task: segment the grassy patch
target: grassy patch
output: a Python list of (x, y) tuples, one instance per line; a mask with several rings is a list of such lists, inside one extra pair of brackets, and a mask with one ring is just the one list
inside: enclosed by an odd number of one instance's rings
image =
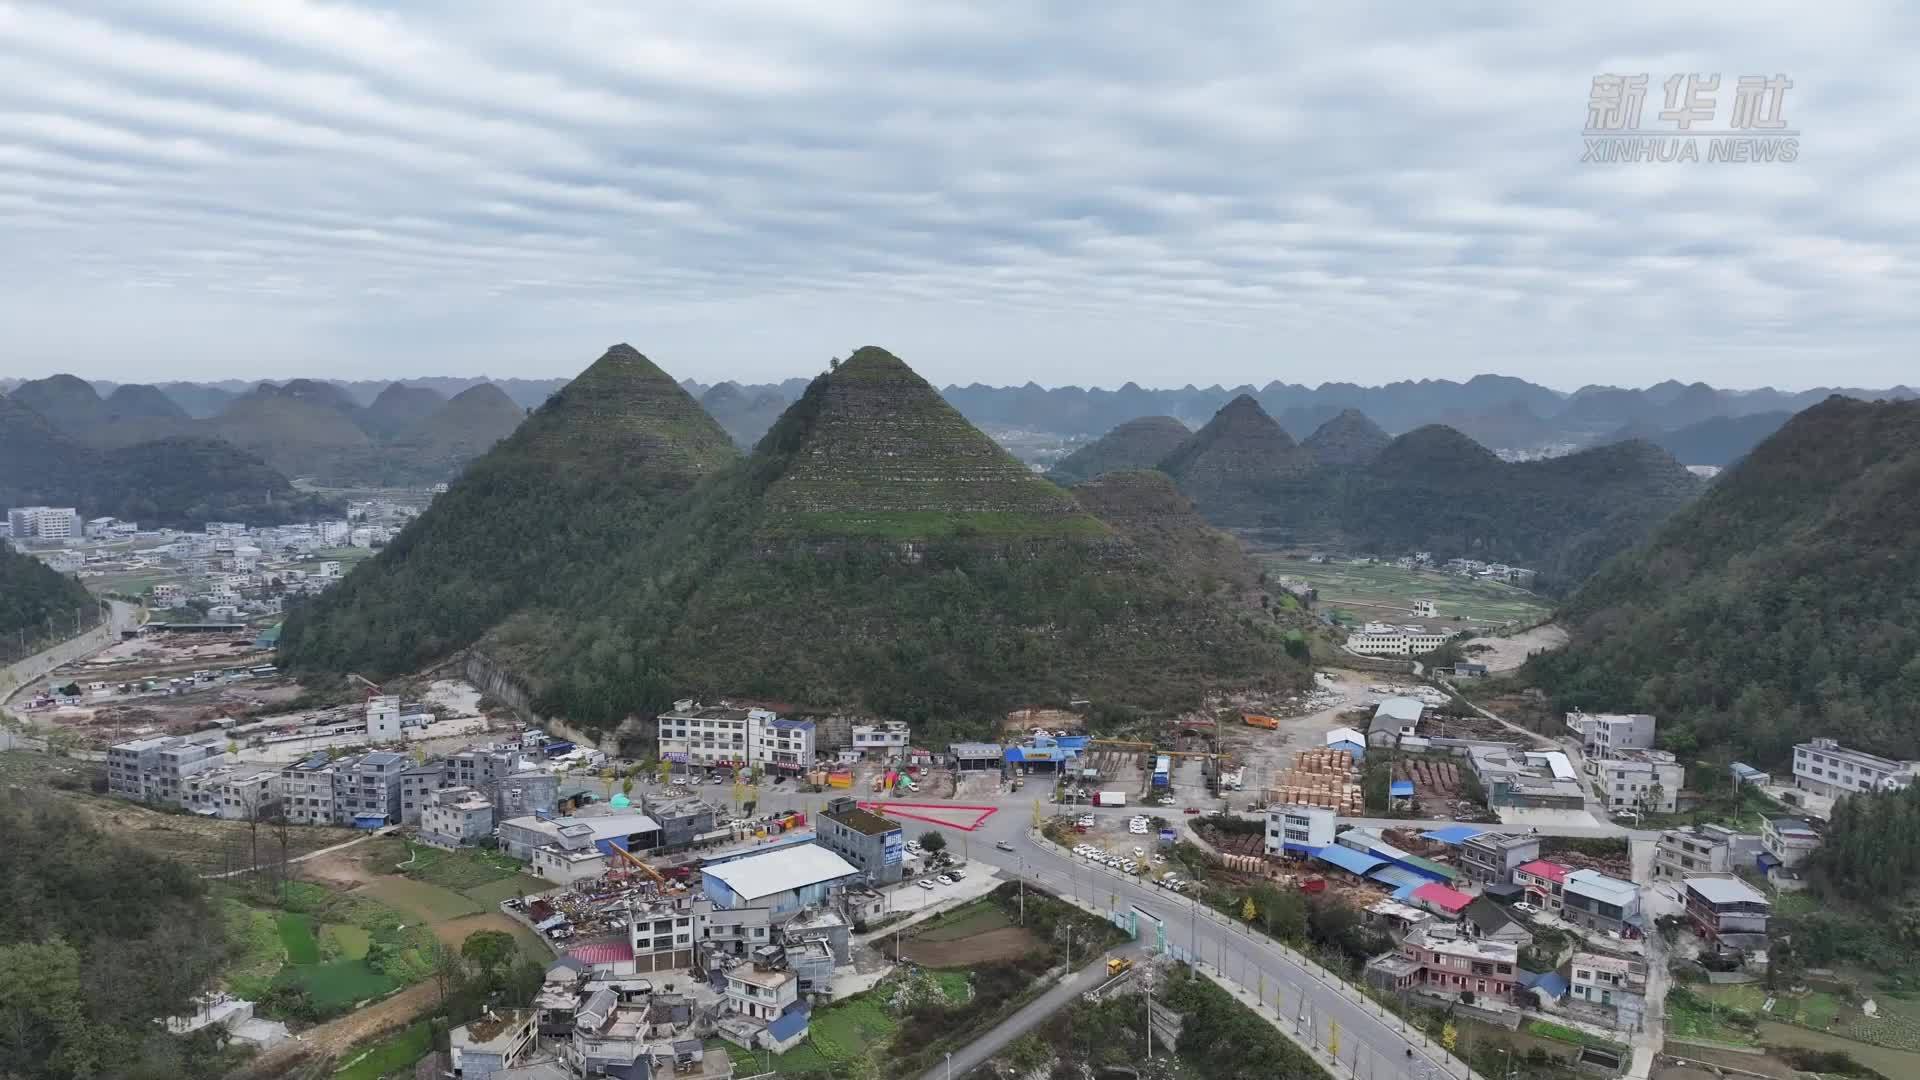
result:
[(305, 914), (289, 913), (280, 915), (276, 920), (279, 938), (284, 948), (288, 962), (295, 965), (319, 963), (319, 946), (315, 935), (313, 918)]
[(340, 957), (360, 961), (366, 957), (371, 940), (371, 932), (361, 927), (341, 924), (330, 924), (322, 928), (322, 937), (330, 943), (333, 951)]
[(439, 922), (478, 913), (484, 909), (472, 899), (448, 888), (413, 879), (381, 878), (362, 886), (356, 893), (369, 896), (382, 903), (430, 922)]
[(969, 903), (926, 923), (912, 935), (915, 940), (931, 942), (952, 941), (1011, 926), (1012, 922), (998, 906), (983, 898)]
[(410, 1067), (421, 1060), (431, 1050), (431, 1031), (427, 1021), (420, 1021), (377, 1043), (362, 1054), (350, 1059), (349, 1063), (334, 1073), (335, 1080), (376, 1080), (390, 1073)]
[(399, 987), (400, 983), (386, 974), (368, 967), (363, 961), (342, 959), (328, 962), (304, 965), (289, 965), (276, 980), (297, 985), (305, 989), (315, 1006), (325, 1011), (342, 1010), (361, 1001), (382, 996)]
[(1671, 992), (1666, 1005), (1667, 1035), (1672, 1038), (1720, 1043), (1738, 1046), (1752, 1046), (1756, 1040), (1754, 1032), (1727, 1023), (1720, 1011), (1705, 999), (1691, 994)]
[[(1380, 621), (1409, 614), (1413, 598), (1434, 598), (1442, 618), (1462, 617), (1468, 623), (1479, 625), (1533, 622), (1551, 611), (1551, 604), (1537, 595), (1507, 584), (1384, 565), (1316, 564), (1300, 559), (1269, 556), (1258, 559), (1271, 573), (1308, 582), (1318, 591), (1322, 608), (1332, 607), (1349, 622)], [(1341, 600), (1353, 606), (1340, 606)]]
[(964, 971), (946, 970), (937, 970), (929, 973), (947, 1001), (954, 1003), (964, 1003), (971, 995), (970, 980)]
[(254, 999), (261, 995), (287, 959), (274, 915), (229, 898), (220, 901), (226, 924), (228, 940), (233, 949), (225, 977), (229, 985), (241, 996)]
[(498, 907), (499, 903), (507, 899), (544, 892), (553, 888), (552, 884), (526, 874), (515, 875), (485, 884), (460, 890), (463, 894), (477, 903), (490, 910)]
[(408, 877), (455, 891), (464, 891), (517, 876), (524, 865), (499, 853), (473, 849), (450, 851), (429, 846), (409, 843), (408, 848), (410, 858), (403, 871)]
[(1545, 1021), (1536, 1020), (1525, 1023), (1524, 1030), (1529, 1034), (1578, 1046), (1591, 1046), (1604, 1049), (1625, 1050), (1625, 1046), (1613, 1040), (1577, 1029)]

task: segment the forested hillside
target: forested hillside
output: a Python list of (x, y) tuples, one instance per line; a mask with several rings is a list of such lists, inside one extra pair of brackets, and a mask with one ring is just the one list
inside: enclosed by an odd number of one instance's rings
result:
[(93, 622), (96, 616), (97, 604), (77, 579), (56, 572), (40, 560), (15, 551), (10, 545), (0, 540), (0, 659), (10, 660), (34, 651), (34, 644), (72, 631), (78, 611), (83, 624)]
[(1187, 427), (1172, 417), (1157, 416), (1139, 418), (1120, 425), (1093, 442), (1079, 448), (1056, 464), (1048, 475), (1058, 483), (1072, 485), (1112, 471), (1154, 468), (1193, 434)]
[(662, 505), (737, 456), (726, 435), (670, 377), (628, 345), (616, 345), (531, 415), (517, 431), (470, 465), (456, 482), (381, 552), (320, 598), (291, 612), (283, 631), (281, 654), (290, 665), (312, 670), (389, 674), (406, 671), (463, 647), (536, 598), (547, 600), (642, 539), (656, 526)]
[(192, 1012), (192, 997), (209, 986), (224, 960), (224, 931), (199, 882), (185, 866), (148, 854), (134, 844), (100, 833), (60, 806), (14, 792), (0, 794), (0, 892), (0, 1027), (0, 1076), (25, 1080), (85, 1080), (123, 1078), (196, 1080), (221, 1074), (224, 1062), (213, 1032), (183, 1039), (168, 1035), (155, 1019)]
[(1660, 716), (1662, 738), (1678, 751), (1727, 752), (1764, 766), (1789, 761), (1793, 743), (1818, 734), (1895, 757), (1920, 757), (1920, 543), (1920, 402), (1864, 402), (1836, 396), (1797, 415), (1719, 479), (1697, 503), (1673, 517), (1647, 545), (1611, 562), (1569, 601), (1564, 614), (1575, 637), (1568, 650), (1534, 659), (1525, 674), (1552, 694), (1556, 707), (1647, 711)]
[(1234, 685), (1301, 685), (1305, 666), (1287, 655), (1272, 618), (1236, 609), (1180, 568), (1186, 560), (1154, 557), (1013, 460), (965, 421), (901, 361), (868, 347), (814, 382), (745, 461), (704, 482), (658, 531), (580, 576), (567, 576), (561, 604), (514, 619), (486, 643), (533, 676), (540, 708), (595, 728), (659, 709), (681, 694), (766, 696), (822, 707), (859, 707), (924, 724), (938, 722), (979, 731), (1010, 707), (1090, 695), (1103, 711), (1189, 707), (1205, 690)]

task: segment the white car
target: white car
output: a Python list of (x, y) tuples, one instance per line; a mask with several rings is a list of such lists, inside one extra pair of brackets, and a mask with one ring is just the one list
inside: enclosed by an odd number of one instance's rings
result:
[(1540, 909), (1536, 905), (1525, 902), (1520, 902), (1513, 905), (1513, 910), (1526, 914), (1538, 914)]
[(685, 776), (676, 776), (672, 778), (671, 784), (675, 786), (684, 786), (689, 782)]
[(916, 884), (921, 888), (927, 890), (931, 890), (935, 887), (932, 881), (922, 878)]
[(946, 874), (942, 874), (935, 879), (939, 884), (946, 885), (952, 885), (956, 883), (954, 878)]

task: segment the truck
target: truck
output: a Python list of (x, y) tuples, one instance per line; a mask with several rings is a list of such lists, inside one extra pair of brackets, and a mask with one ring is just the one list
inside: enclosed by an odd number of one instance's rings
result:
[(1155, 761), (1152, 784), (1157, 787), (1167, 787), (1170, 782), (1170, 757), (1166, 755), (1159, 755)]
[(1101, 790), (1095, 794), (1095, 805), (1103, 807), (1118, 807), (1126, 805), (1126, 793), (1121, 790)]
[(1248, 726), (1270, 729), (1275, 729), (1279, 726), (1277, 718), (1270, 716), (1259, 714), (1243, 713), (1243, 722)]
[(1107, 973), (1109, 977), (1116, 976), (1131, 969), (1134, 963), (1130, 958), (1114, 957), (1107, 960)]

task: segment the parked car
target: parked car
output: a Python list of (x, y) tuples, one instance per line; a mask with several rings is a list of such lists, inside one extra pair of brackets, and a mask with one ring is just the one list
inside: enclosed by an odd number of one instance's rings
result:
[(1514, 910), (1528, 915), (1538, 914), (1540, 910), (1536, 905), (1526, 902), (1520, 902), (1513, 905)]
[(686, 776), (673, 776), (671, 783), (675, 786), (684, 786), (689, 782)]
[(1011, 843), (1006, 841), (1000, 841), (995, 844), (996, 849), (1005, 852), (1013, 852), (1015, 849)]
[(954, 878), (946, 874), (941, 874), (935, 879), (939, 884), (946, 885), (952, 885), (956, 883)]
[(1187, 815), (1198, 815), (1203, 812), (1198, 807), (1188, 807), (1184, 809), (1183, 813)]
[(928, 879), (923, 878), (915, 883), (922, 889), (930, 890), (934, 888), (934, 882)]

